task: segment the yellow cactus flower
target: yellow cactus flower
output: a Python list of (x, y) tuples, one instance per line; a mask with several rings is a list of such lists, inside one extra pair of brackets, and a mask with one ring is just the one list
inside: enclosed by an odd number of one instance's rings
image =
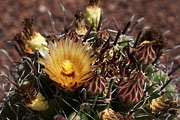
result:
[(88, 81), (88, 79), (91, 75), (90, 71), (92, 71), (94, 67), (91, 66), (93, 60), (94, 59), (90, 58), (91, 52), (92, 51), (86, 52), (86, 47), (83, 46), (80, 40), (77, 42), (76, 42), (73, 40), (66, 40), (62, 39), (59, 41), (55, 41), (55, 43), (50, 42), (49, 50), (49, 54), (48, 52), (44, 52), (44, 54), (45, 54), (43, 58), (39, 58), (39, 63), (46, 67), (42, 69), (44, 72), (48, 74), (50, 79), (58, 84), (61, 89), (65, 91), (70, 91), (83, 85), (84, 82)]
[(43, 111), (49, 108), (48, 101), (46, 101), (43, 95), (39, 92), (34, 100), (31, 101), (31, 103), (26, 104), (27, 107), (35, 111)]
[(93, 28), (96, 29), (99, 23), (101, 15), (101, 8), (97, 5), (99, 4), (100, 0), (90, 0), (88, 7), (86, 9), (86, 20), (88, 25), (91, 26), (94, 21), (94, 25)]

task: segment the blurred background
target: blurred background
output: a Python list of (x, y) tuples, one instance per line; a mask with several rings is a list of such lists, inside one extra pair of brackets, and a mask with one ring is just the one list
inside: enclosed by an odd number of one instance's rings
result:
[[(16, 33), (20, 32), (23, 26), (22, 23), (25, 17), (34, 16), (34, 26), (35, 30), (41, 33), (51, 33), (52, 31), (50, 19), (48, 15), (47, 10), (51, 11), (57, 29), (62, 30), (64, 26), (62, 20), (63, 22), (63, 14), (60, 5), (61, 3), (65, 7), (67, 16), (67, 23), (70, 24), (73, 19), (74, 14), (77, 9), (84, 10), (88, 4), (88, 0), (0, 0), (0, 48), (7, 50), (10, 55), (14, 60), (15, 62), (19, 61), (19, 57), (13, 47), (9, 45), (5, 44), (5, 41), (12, 40)], [(133, 15), (135, 15), (135, 20), (140, 19), (138, 18), (144, 17), (144, 19), (141, 23), (137, 25), (136, 29), (131, 33), (136, 37), (138, 32), (144, 27), (147, 26), (152, 27), (156, 29), (161, 33), (162, 33), (168, 30), (171, 32), (165, 36), (168, 40), (168, 47), (171, 48), (176, 45), (180, 44), (180, 33), (179, 35), (180, 29), (180, 0), (102, 0), (100, 5), (103, 9), (104, 17), (102, 17), (112, 24), (107, 24), (111, 29), (115, 28), (115, 24), (113, 23), (113, 19), (116, 19), (117, 23), (123, 28), (124, 26)], [(178, 49), (168, 54), (168, 59), (172, 59), (180, 53), (180, 49)], [(0, 53), (0, 65), (8, 64), (7, 58)], [(175, 74), (178, 75), (178, 72)]]

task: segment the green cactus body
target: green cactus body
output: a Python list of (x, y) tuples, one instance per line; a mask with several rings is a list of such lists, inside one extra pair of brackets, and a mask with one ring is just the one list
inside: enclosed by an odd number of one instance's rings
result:
[[(168, 68), (159, 59), (164, 51), (165, 42), (163, 41), (162, 36), (152, 30), (147, 30), (139, 33), (139, 38), (135, 39), (130, 36), (131, 31), (139, 21), (134, 22), (131, 26), (132, 18), (128, 22), (124, 30), (118, 28), (118, 31), (106, 28), (105, 30), (100, 27), (107, 24), (103, 19), (100, 21), (102, 10), (99, 6), (100, 0), (91, 0), (85, 11), (86, 13), (86, 21), (89, 27), (88, 30), (85, 23), (83, 13), (77, 12), (74, 23), (70, 27), (65, 25), (64, 32), (48, 34), (46, 38), (32, 29), (32, 19), (28, 18), (25, 19), (23, 31), (15, 36), (13, 41), (19, 54), (22, 59), (17, 64), (13, 62), (12, 68), (6, 66), (8, 73), (0, 72), (0, 77), (4, 78), (12, 86), (6, 88), (8, 89), (4, 94), (3, 105), (0, 109), (0, 119), (5, 120), (7, 119), (14, 120), (15, 118), (27, 120), (55, 120), (59, 119), (66, 120), (115, 120), (151, 120), (155, 119), (162, 120), (174, 120), (179, 114), (177, 101), (178, 99), (178, 92), (175, 87), (175, 77), (169, 73)], [(7, 84), (1, 84), (0, 89), (5, 89)], [(109, 23), (110, 26), (114, 26), (114, 23)], [(4, 52), (1, 48), (0, 52)], [(8, 56), (6, 52), (3, 53)], [(132, 26), (132, 28), (127, 27)]]

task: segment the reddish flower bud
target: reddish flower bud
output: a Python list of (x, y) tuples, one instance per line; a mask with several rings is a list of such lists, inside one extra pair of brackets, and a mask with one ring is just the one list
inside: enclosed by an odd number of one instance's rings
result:
[(135, 57), (137, 61), (141, 64), (143, 64), (147, 65), (153, 63), (156, 58), (156, 54), (154, 50), (153, 51), (152, 43), (148, 41), (145, 41), (142, 43), (136, 48), (135, 53)]
[(100, 94), (105, 90), (106, 80), (104, 79), (105, 78), (100, 75), (97, 75), (95, 76), (89, 80), (89, 81), (84, 84), (84, 86), (87, 90), (89, 92), (92, 94)]
[(145, 77), (143, 73), (141, 72), (133, 71), (132, 73), (131, 71), (130, 77), (129, 75), (128, 81), (120, 81), (118, 89), (117, 88), (118, 95), (122, 101), (126, 102), (127, 103), (136, 103), (141, 100), (141, 99), (143, 96), (143, 91), (142, 87), (144, 83), (145, 79)]

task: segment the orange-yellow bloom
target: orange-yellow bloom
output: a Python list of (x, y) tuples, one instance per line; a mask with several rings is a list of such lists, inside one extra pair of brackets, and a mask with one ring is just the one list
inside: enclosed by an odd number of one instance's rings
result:
[(43, 65), (45, 68), (42, 69), (44, 72), (48, 74), (50, 79), (57, 83), (62, 90), (66, 91), (70, 91), (81, 86), (84, 82), (88, 81), (88, 79), (91, 75), (90, 71), (94, 70), (93, 69), (93, 67), (91, 65), (93, 61), (93, 60), (91, 57), (90, 59), (91, 51), (87, 52), (86, 49), (86, 47), (82, 45), (81, 41), (76, 42), (72, 40), (66, 40), (62, 39), (59, 41), (55, 41), (55, 43), (50, 42), (49, 51), (49, 53), (45, 52), (44, 51), (45, 56), (43, 58), (39, 58), (39, 63)]

